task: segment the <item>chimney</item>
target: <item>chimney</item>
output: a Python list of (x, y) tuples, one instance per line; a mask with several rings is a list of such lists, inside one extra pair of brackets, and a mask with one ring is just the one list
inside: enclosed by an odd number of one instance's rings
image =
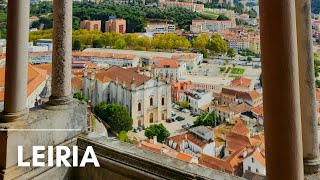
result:
[(86, 67), (83, 72), (84, 72), (84, 77), (87, 77), (88, 73)]
[(153, 144), (157, 144), (157, 136), (153, 136)]
[(246, 148), (243, 152), (243, 157), (244, 159), (247, 155), (247, 151)]
[(91, 72), (90, 79), (93, 80), (95, 79), (95, 73), (93, 69)]

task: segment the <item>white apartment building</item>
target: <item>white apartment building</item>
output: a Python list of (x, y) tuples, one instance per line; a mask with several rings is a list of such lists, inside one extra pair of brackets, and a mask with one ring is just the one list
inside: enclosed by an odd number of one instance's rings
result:
[(199, 89), (195, 90), (189, 90), (184, 93), (181, 93), (180, 96), (180, 101), (186, 101), (190, 103), (191, 108), (192, 112), (199, 113), (200, 113), (201, 110), (199, 108), (212, 102), (213, 97), (212, 96), (212, 91), (205, 90)]
[(261, 174), (265, 176), (266, 174), (266, 169), (265, 158), (260, 151), (260, 148), (257, 148), (257, 150), (253, 150), (253, 151), (249, 153), (246, 151), (242, 152), (244, 153), (243, 156), (244, 157), (243, 164), (243, 171), (250, 171), (256, 173)]
[(87, 78), (86, 74), (83, 79), (83, 83), (82, 94), (86, 97), (90, 99), (93, 106), (100, 102), (115, 103), (123, 105), (126, 108), (133, 119), (133, 128), (145, 126), (146, 127), (154, 123), (164, 121), (171, 116), (171, 87), (169, 83), (147, 77), (135, 72), (116, 66), (114, 66), (104, 71), (100, 71), (96, 74), (92, 73)]
[(145, 29), (147, 33), (160, 34), (170, 33), (174, 33), (176, 29), (175, 25), (174, 24), (160, 23), (148, 23)]
[(190, 25), (190, 31), (194, 33), (212, 32), (215, 32), (222, 31), (226, 30), (230, 28), (235, 28), (236, 26), (236, 22), (232, 20), (219, 21), (217, 20), (192, 20), (192, 25)]
[(165, 2), (161, 2), (160, 5), (161, 8), (183, 8), (196, 12), (200, 12), (204, 11), (204, 4), (200, 4), (187, 2), (180, 2), (169, 1)]
[(38, 41), (37, 39), (37, 44), (35, 45), (40, 46), (47, 46), (49, 51), (52, 51), (53, 47), (53, 44), (52, 39), (39, 39)]
[(177, 61), (173, 60), (160, 60), (158, 64), (155, 66), (154, 71), (154, 76), (163, 79), (167, 79), (168, 77), (171, 81), (175, 82), (178, 81), (182, 78), (187, 74), (186, 68), (186, 64), (185, 62), (181, 62), (180, 65)]

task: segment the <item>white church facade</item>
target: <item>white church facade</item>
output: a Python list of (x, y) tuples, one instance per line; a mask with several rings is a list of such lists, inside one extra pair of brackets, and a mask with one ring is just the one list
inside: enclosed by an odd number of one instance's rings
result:
[(151, 124), (164, 121), (171, 116), (171, 87), (169, 83), (156, 79), (149, 78), (133, 71), (116, 66), (114, 66), (106, 70), (100, 71), (95, 74), (93, 73), (88, 76), (85, 74), (83, 78), (83, 83), (82, 94), (91, 100), (91, 105), (94, 106), (100, 102), (115, 103), (123, 105), (126, 108), (133, 119), (133, 127), (147, 127)]

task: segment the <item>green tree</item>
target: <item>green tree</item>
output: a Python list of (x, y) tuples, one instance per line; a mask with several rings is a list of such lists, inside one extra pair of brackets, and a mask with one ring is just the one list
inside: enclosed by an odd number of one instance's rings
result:
[(187, 101), (182, 101), (178, 103), (180, 104), (179, 105), (183, 108), (189, 108), (190, 106), (189, 102)]
[(227, 55), (227, 56), (231, 58), (231, 59), (236, 56), (236, 51), (232, 48), (228, 48)]
[(80, 40), (75, 40), (72, 45), (72, 49), (76, 51), (78, 51), (82, 50), (83, 46), (83, 45)]
[(250, 55), (248, 58), (247, 56), (247, 61), (251, 63), (252, 61), (252, 57)]
[(320, 62), (318, 58), (318, 54), (317, 53), (313, 53), (314, 59), (314, 66), (315, 76), (316, 78), (319, 77), (319, 70)]
[(126, 41), (122, 38), (119, 38), (119, 39), (115, 41), (115, 45), (114, 48), (117, 49), (125, 49), (127, 45)]
[(150, 139), (154, 137), (155, 136), (157, 137), (157, 141), (159, 142), (163, 142), (164, 140), (170, 136), (170, 135), (169, 131), (165, 128), (163, 124), (154, 124), (145, 129), (145, 136), (149, 138)]
[(219, 21), (224, 20), (228, 20), (230, 19), (226, 16), (222, 14), (220, 14), (217, 19), (217, 20), (221, 20)]
[(195, 49), (200, 50), (200, 51), (205, 49), (208, 46), (209, 40), (210, 39), (208, 35), (206, 34), (200, 34), (192, 43), (192, 47)]
[(131, 143), (129, 142), (131, 142), (128, 136), (126, 131), (120, 131), (117, 135), (117, 137), (120, 141), (125, 142)]
[(197, 117), (198, 118), (194, 121), (194, 125), (197, 126), (209, 126), (214, 127), (216, 126), (218, 122), (217, 123), (217, 118), (215, 112), (216, 111), (213, 111), (208, 114), (205, 113)]
[(227, 42), (221, 38), (221, 36), (217, 34), (213, 34), (209, 43), (208, 48), (210, 50), (214, 52), (215, 53), (226, 53), (227, 51)]
[(104, 46), (104, 44), (102, 40), (94, 40), (92, 45), (94, 49), (95, 48), (103, 48)]
[(256, 18), (257, 16), (257, 12), (254, 10), (252, 9), (248, 11), (249, 17), (252, 18)]
[(82, 101), (82, 100), (88, 103), (89, 102), (88, 98), (85, 97), (81, 95), (82, 94), (78, 92), (74, 94), (73, 97), (74, 98), (79, 100)]
[(117, 132), (126, 131), (128, 131), (132, 129), (132, 127), (133, 121), (128, 112), (126, 108), (121, 105), (115, 104), (108, 104), (104, 102), (97, 104), (94, 109), (94, 112), (111, 127), (111, 129)]

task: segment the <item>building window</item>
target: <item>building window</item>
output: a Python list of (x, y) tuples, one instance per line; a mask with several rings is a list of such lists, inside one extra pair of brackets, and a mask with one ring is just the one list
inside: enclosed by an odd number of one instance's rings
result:
[(138, 111), (141, 111), (141, 102), (139, 102), (138, 105)]
[(259, 171), (260, 170), (256, 169), (256, 173), (259, 173)]
[(248, 171), (251, 171), (251, 167), (249, 165), (248, 167)]
[(254, 158), (252, 158), (252, 163), (254, 163)]
[(162, 105), (165, 105), (165, 100), (163, 96), (162, 99)]
[(165, 120), (165, 115), (166, 114), (162, 113), (162, 120)]
[(149, 122), (152, 123), (153, 123), (153, 113), (151, 113), (149, 118)]
[(150, 101), (150, 106), (153, 106), (153, 98), (151, 96)]

